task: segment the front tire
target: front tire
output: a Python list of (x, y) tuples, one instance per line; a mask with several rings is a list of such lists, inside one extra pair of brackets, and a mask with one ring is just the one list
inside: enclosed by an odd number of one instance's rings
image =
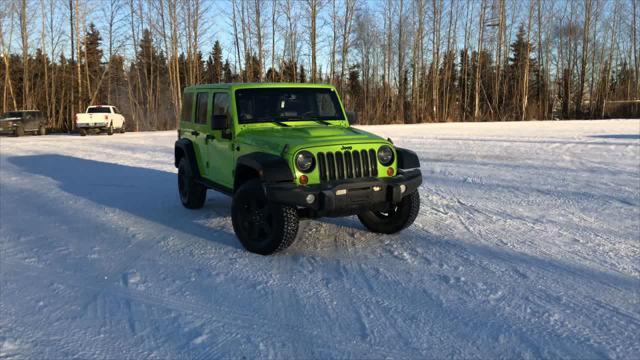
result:
[(263, 255), (269, 255), (286, 249), (294, 242), (298, 231), (299, 221), (296, 209), (285, 205), (269, 202), (266, 197), (261, 182), (257, 180), (250, 180), (239, 188), (234, 195), (232, 203), (232, 223), (236, 235), (244, 247), (251, 252)]
[(40, 126), (38, 129), (38, 135), (41, 135), (42, 136), (46, 135), (46, 128), (44, 126)]
[(18, 126), (15, 130), (15, 133), (14, 133), (16, 137), (20, 137), (25, 135), (24, 128), (22, 126)]
[(206, 199), (206, 187), (200, 184), (195, 181), (194, 172), (190, 167), (190, 165), (186, 158), (183, 157), (179, 162), (178, 169), (178, 187), (181, 203), (182, 201), (183, 206), (189, 209), (198, 209), (203, 207)]
[(113, 124), (112, 125), (111, 123), (107, 129), (107, 134), (111, 136), (112, 134), (113, 136), (114, 132)]
[(410, 226), (415, 220), (418, 214), (420, 206), (420, 198), (417, 190), (412, 193), (403, 197), (399, 204), (388, 204), (386, 211), (372, 210), (359, 214), (358, 217), (362, 224), (369, 230), (373, 232), (387, 234), (394, 234)]
[(87, 130), (85, 129), (80, 129), (79, 132), (80, 136), (86, 136), (87, 134)]

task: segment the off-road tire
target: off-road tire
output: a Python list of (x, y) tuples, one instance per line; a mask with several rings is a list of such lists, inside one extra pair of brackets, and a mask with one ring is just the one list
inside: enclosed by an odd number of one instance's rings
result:
[(194, 173), (190, 167), (189, 161), (184, 157), (179, 161), (178, 170), (178, 188), (180, 199), (184, 207), (191, 209), (199, 209), (203, 207), (206, 200), (206, 193), (207, 189), (203, 185), (196, 182), (195, 180)]
[(402, 198), (401, 202), (394, 206), (389, 212), (385, 213), (378, 211), (372, 210), (359, 214), (358, 217), (362, 224), (369, 230), (373, 232), (387, 234), (394, 234), (410, 226), (415, 220), (418, 214), (420, 206), (420, 199), (418, 191), (414, 192)]
[(270, 202), (267, 199), (261, 182), (257, 179), (246, 182), (234, 194), (231, 211), (233, 227), (236, 235), (244, 247), (251, 252), (263, 255), (269, 255), (286, 249), (295, 241), (299, 225), (299, 221), (296, 209), (292, 207)]
[(19, 126), (15, 128), (14, 134), (16, 137), (20, 137), (25, 135), (24, 128), (25, 127)]
[(79, 132), (80, 136), (86, 136), (87, 134), (87, 130), (85, 129), (80, 129)]
[(38, 130), (37, 134), (42, 136), (46, 135), (46, 128), (44, 126), (40, 126), (38, 129)]
[(111, 123), (107, 129), (107, 134), (111, 136), (112, 134), (113, 136), (114, 132), (113, 124), (112, 125)]

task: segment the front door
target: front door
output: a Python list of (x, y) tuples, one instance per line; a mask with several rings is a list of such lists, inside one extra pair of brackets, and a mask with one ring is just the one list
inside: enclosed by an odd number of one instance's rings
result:
[[(209, 164), (207, 175), (210, 180), (231, 189), (233, 188), (233, 171), (235, 166), (232, 132), (232, 123), (229, 108), (230, 99), (228, 93), (222, 92), (215, 92), (213, 100), (213, 109), (210, 122), (211, 126), (209, 132), (211, 136), (207, 136), (207, 144)], [(214, 124), (219, 123), (222, 118), (226, 124), (224, 129), (214, 129)], [(217, 117), (218, 121), (215, 121)]]

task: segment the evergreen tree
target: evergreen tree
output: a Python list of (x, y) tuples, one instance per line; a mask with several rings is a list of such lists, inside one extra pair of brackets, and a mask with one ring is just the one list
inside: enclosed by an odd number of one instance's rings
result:
[(223, 73), (222, 52), (222, 48), (218, 40), (216, 40), (207, 61), (206, 72), (206, 81), (212, 83), (220, 83), (223, 79)]
[(301, 83), (306, 83), (306, 74), (304, 66), (302, 64), (299, 66), (298, 77), (298, 82)]
[(270, 68), (269, 68), (266, 74), (266, 79), (269, 81), (277, 81), (280, 77), (280, 75), (276, 69)]
[(358, 109), (362, 107), (360, 105), (362, 97), (362, 87), (360, 79), (360, 64), (355, 64), (349, 67), (347, 83), (347, 96), (346, 102), (348, 107)]
[(282, 64), (281, 65), (281, 70), (280, 72), (282, 76), (281, 81), (288, 82), (295, 82), (296, 80), (296, 71), (297, 65), (295, 61), (291, 60), (283, 60)]
[[(532, 44), (527, 41), (527, 34), (523, 24), (521, 24), (516, 35), (516, 39), (510, 46), (511, 55), (509, 59), (508, 73), (506, 78), (508, 82), (507, 88), (509, 91), (504, 103), (508, 110), (518, 119), (522, 119), (522, 111), (521, 104), (524, 95), (523, 90), (525, 74), (532, 80), (534, 74), (532, 71), (537, 65), (534, 59), (530, 58), (533, 48)], [(531, 94), (531, 82), (529, 82), (528, 90)], [(527, 67), (527, 60), (529, 63)]]
[(223, 74), (224, 82), (227, 83), (231, 83), (233, 80), (233, 76), (231, 68), (229, 61), (227, 58), (223, 66)]
[(94, 24), (90, 23), (83, 42), (84, 51), (81, 57), (88, 71), (88, 80), (83, 79), (85, 91), (82, 92), (85, 97), (84, 101), (88, 102), (92, 100), (93, 95), (96, 94), (95, 101), (97, 103), (101, 103), (105, 102), (104, 95), (97, 87), (99, 86), (102, 88), (101, 80), (103, 72), (102, 60), (103, 52), (100, 47), (102, 40), (101, 35)]
[(260, 61), (255, 54), (253, 54), (245, 56), (245, 66), (243, 71), (245, 76), (244, 77), (247, 82), (261, 82), (261, 66)]

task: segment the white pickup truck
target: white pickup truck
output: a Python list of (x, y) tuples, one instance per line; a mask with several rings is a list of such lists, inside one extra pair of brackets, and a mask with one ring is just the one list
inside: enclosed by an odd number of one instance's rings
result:
[(76, 126), (81, 136), (86, 136), (89, 131), (100, 132), (105, 132), (109, 135), (111, 135), (116, 131), (121, 133), (125, 133), (125, 120), (116, 107), (108, 105), (96, 105), (94, 106), (89, 106), (85, 113), (77, 113), (75, 120)]

